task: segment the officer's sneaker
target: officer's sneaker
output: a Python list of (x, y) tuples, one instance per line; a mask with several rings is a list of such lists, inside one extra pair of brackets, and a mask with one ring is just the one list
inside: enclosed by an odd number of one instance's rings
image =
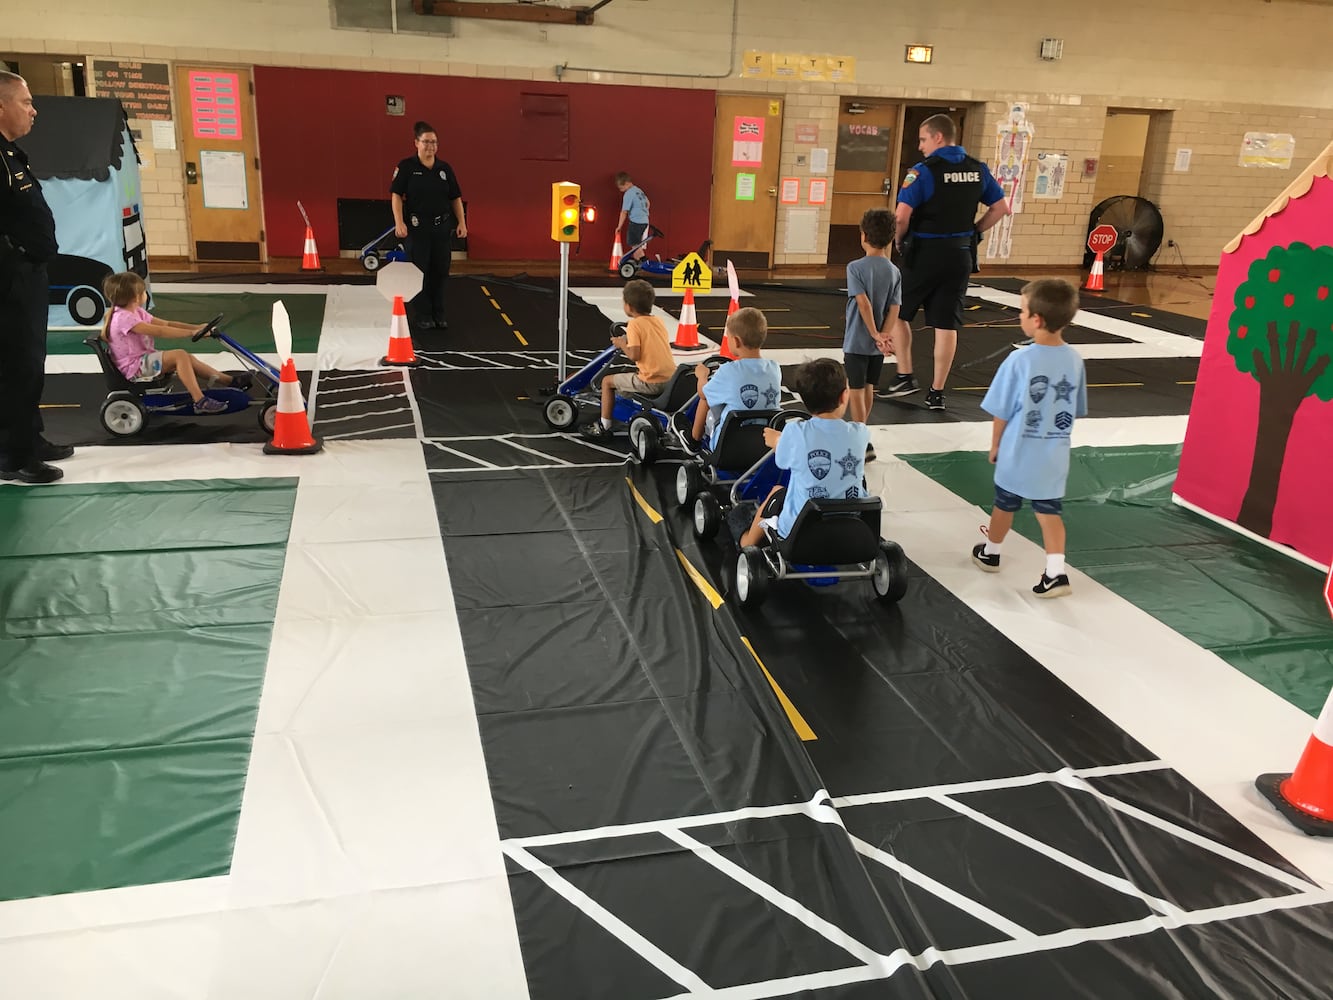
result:
[(932, 389), (927, 390), (925, 400), (926, 408), (936, 411), (945, 411), (945, 403), (943, 390)]
[(979, 543), (972, 549), (972, 558), (975, 564), (984, 572), (995, 573), (1000, 571), (1001, 557), (999, 553), (989, 554), (985, 551), (986, 543)]
[(1033, 593), (1040, 598), (1056, 598), (1069, 595), (1072, 591), (1070, 580), (1066, 574), (1060, 574), (1053, 578), (1048, 577), (1044, 572), (1037, 585), (1032, 588)]
[(194, 414), (215, 414), (228, 410), (228, 404), (222, 401), (209, 397), (205, 396), (194, 402), (193, 407)]
[(902, 374), (897, 376), (887, 389), (875, 392), (876, 398), (889, 399), (901, 397), (913, 394), (919, 391), (919, 387), (912, 374)]
[(702, 443), (693, 438), (692, 422), (687, 414), (682, 411), (678, 411), (671, 416), (670, 423), (670, 428), (675, 438), (683, 449), (688, 453), (694, 456), (700, 455), (702, 449)]

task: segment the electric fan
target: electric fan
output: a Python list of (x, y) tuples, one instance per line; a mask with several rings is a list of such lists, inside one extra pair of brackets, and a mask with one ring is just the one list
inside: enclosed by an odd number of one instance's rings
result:
[[(1119, 238), (1115, 247), (1104, 256), (1107, 269), (1140, 270), (1148, 269), (1152, 258), (1157, 252), (1163, 241), (1164, 223), (1162, 216), (1155, 204), (1142, 197), (1123, 195), (1109, 198), (1099, 203), (1091, 213), (1088, 226), (1089, 235), (1097, 225), (1111, 225), (1118, 231)], [(1091, 266), (1093, 256), (1090, 250), (1085, 254), (1084, 267)]]

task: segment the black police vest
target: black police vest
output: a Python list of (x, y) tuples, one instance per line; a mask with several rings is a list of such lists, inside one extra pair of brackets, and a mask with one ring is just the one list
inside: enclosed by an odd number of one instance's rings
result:
[(970, 234), (974, 227), (977, 208), (983, 193), (983, 163), (966, 156), (960, 161), (953, 162), (932, 155), (924, 161), (924, 167), (932, 172), (934, 191), (931, 197), (912, 213), (911, 228), (913, 232), (942, 235), (949, 234)]

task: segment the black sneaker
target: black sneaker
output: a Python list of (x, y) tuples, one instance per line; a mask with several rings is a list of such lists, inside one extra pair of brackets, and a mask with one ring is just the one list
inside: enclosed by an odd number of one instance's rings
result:
[(252, 386), (252, 375), (248, 372), (237, 372), (231, 374), (231, 383), (229, 387), (244, 391), (248, 391)]
[(598, 441), (604, 441), (610, 439), (612, 436), (611, 430), (607, 428), (598, 420), (580, 428), (580, 435), (587, 439)]
[(945, 407), (944, 394), (942, 390), (932, 389), (927, 390), (925, 400), (926, 408), (936, 411), (944, 411)]
[(873, 444), (867, 444), (864, 460), (867, 463), (875, 461), (877, 457)]
[(692, 421), (687, 414), (680, 410), (670, 417), (670, 428), (676, 440), (685, 451), (694, 456), (699, 455), (703, 449), (701, 443), (693, 438)]
[(885, 391), (876, 391), (875, 396), (882, 399), (891, 399), (909, 395), (919, 391), (919, 387), (912, 374), (904, 374), (897, 377)]
[(972, 558), (975, 564), (984, 572), (995, 573), (1000, 571), (1001, 557), (999, 553), (987, 554), (985, 550), (985, 543), (979, 543), (972, 549)]
[(1072, 591), (1070, 580), (1066, 574), (1061, 574), (1052, 579), (1043, 574), (1037, 585), (1032, 588), (1033, 593), (1040, 598), (1055, 598), (1069, 595)]
[(0, 468), (0, 479), (34, 485), (48, 484), (63, 478), (64, 471), (55, 466), (38, 461), (34, 461), (20, 468)]

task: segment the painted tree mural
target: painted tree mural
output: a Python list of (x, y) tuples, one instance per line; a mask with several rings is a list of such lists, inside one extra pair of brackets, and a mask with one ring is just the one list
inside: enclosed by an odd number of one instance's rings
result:
[(1247, 279), (1236, 291), (1227, 348), (1239, 371), (1250, 374), (1259, 385), (1259, 413), (1250, 480), (1236, 520), (1241, 526), (1264, 537), (1270, 536), (1284, 458), (1297, 410), (1310, 394), (1325, 402), (1333, 400), (1333, 247), (1295, 244), (1272, 248), (1266, 257), (1251, 264)]

